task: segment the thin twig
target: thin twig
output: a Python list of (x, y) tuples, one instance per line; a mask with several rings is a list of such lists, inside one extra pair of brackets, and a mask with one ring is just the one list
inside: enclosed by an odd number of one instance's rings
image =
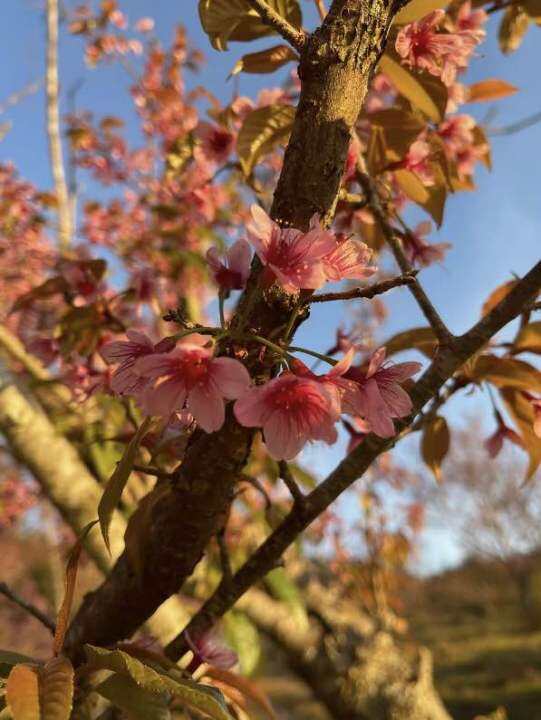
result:
[(298, 51), (302, 50), (306, 42), (306, 33), (302, 30), (298, 30), (288, 22), (285, 18), (280, 15), (263, 0), (247, 0), (251, 7), (257, 11), (263, 23), (270, 26)]
[(60, 249), (65, 251), (71, 242), (73, 227), (71, 208), (64, 170), (62, 147), (60, 133), (59, 108), (58, 48), (58, 0), (47, 0), (47, 47), (46, 70), (47, 122), (47, 130), (49, 145), (49, 154), (55, 189), (58, 215), (58, 236)]
[[(378, 223), (399, 267), (403, 274), (411, 274), (413, 270), (403, 251), (396, 229), (389, 223), (382, 207), (380, 198), (372, 180), (368, 174), (359, 168), (357, 176), (368, 200), (368, 205)], [(439, 341), (440, 346), (447, 345), (451, 346), (454, 341), (454, 337), (448, 329), (417, 279), (408, 285), (410, 290)]]
[(49, 630), (54, 636), (56, 629), (55, 622), (44, 613), (32, 604), (22, 598), (12, 590), (9, 587), (5, 582), (0, 582), (0, 593), (22, 609), (31, 615)]
[(294, 504), (302, 507), (305, 500), (305, 494), (302, 492), (294, 478), (290, 468), (286, 461), (282, 460), (278, 462), (279, 467), (280, 477), (286, 485), (294, 500)]
[(266, 490), (262, 484), (258, 479), (244, 473), (240, 475), (239, 479), (241, 482), (245, 482), (249, 484), (257, 490), (263, 497), (265, 501), (266, 508), (268, 509), (272, 506), (272, 502), (270, 497)]
[(325, 18), (327, 14), (327, 10), (325, 6), (324, 0), (314, 0), (315, 5), (318, 12), (321, 20), (323, 21)]
[(134, 464), (132, 470), (143, 473), (147, 475), (154, 476), (160, 479), (171, 479), (175, 474), (155, 467), (146, 466), (142, 465)]
[(370, 299), (386, 292), (393, 288), (411, 284), (415, 282), (417, 272), (413, 270), (410, 273), (376, 283), (364, 288), (357, 288), (347, 291), (332, 293), (325, 293), (314, 295), (309, 298), (308, 302), (313, 303), (318, 303), (345, 300), (359, 299), (361, 298)]

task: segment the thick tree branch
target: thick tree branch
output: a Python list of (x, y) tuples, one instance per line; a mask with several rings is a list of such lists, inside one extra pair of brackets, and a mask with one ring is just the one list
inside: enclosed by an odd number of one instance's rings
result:
[(270, 26), (290, 44), (300, 52), (306, 43), (306, 34), (303, 30), (298, 30), (294, 27), (263, 0), (247, 0), (250, 5), (256, 10), (261, 18), (262, 22)]
[(371, 299), (394, 288), (406, 285), (410, 285), (416, 281), (416, 271), (412, 270), (407, 274), (379, 282), (364, 288), (357, 288), (347, 291), (332, 293), (323, 293), (312, 295), (309, 299), (309, 303), (317, 303), (344, 300), (361, 299)]
[(0, 593), (32, 616), (36, 619), (54, 635), (56, 628), (55, 624), (51, 618), (50, 618), (38, 608), (32, 604), (26, 601), (16, 593), (4, 582), (0, 582)]
[[(541, 262), (538, 262), (517, 284), (501, 302), (466, 333), (457, 338), (453, 348), (445, 347), (440, 350), (432, 363), (415, 385), (410, 393), (413, 404), (413, 413), (399, 424), (399, 433), (395, 438), (384, 439), (371, 434), (351, 453), (347, 456), (325, 480), (305, 498), (301, 506), (294, 507), (282, 524), (275, 530), (251, 557), (237, 572), (228, 586), (220, 585), (186, 627), (190, 634), (197, 635), (209, 629), (252, 586), (258, 582), (271, 570), (284, 552), (311, 523), (336, 500), (338, 496), (364, 474), (378, 456), (393, 447), (402, 432), (413, 423), (417, 414), (467, 360), (484, 347), (487, 342), (508, 323), (519, 316), (525, 306), (535, 298), (541, 289)], [(187, 650), (182, 633), (167, 648), (168, 656), (175, 659), (182, 656)]]

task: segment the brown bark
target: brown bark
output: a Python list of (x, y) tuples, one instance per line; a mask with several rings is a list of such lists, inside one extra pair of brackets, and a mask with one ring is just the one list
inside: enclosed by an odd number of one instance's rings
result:
[[(197, 433), (187, 450), (185, 460), (178, 475), (160, 494), (152, 510), (146, 533), (142, 576), (137, 578), (124, 553), (102, 586), (87, 598), (72, 624), (67, 640), (68, 652), (77, 658), (84, 643), (107, 644), (131, 635), (153, 610), (171, 594), (178, 591), (201, 557), (210, 539), (223, 525), (238, 477), (246, 461), (250, 449), (252, 433), (238, 425), (230, 413), (222, 430), (211, 435)], [(350, 139), (350, 131), (362, 106), (369, 80), (384, 46), (386, 35), (398, 6), (394, 0), (335, 0), (323, 25), (306, 43), (301, 54), (300, 74), (302, 83), (301, 97), (272, 211), (273, 218), (283, 224), (306, 228), (313, 213), (318, 211), (328, 222), (333, 214)], [(258, 288), (258, 266), (255, 262), (252, 276), (233, 323), (269, 338), (287, 323), (293, 299), (275, 288), (264, 296)], [(257, 348), (252, 347), (248, 365), (254, 376), (263, 377), (269, 372), (257, 361)]]

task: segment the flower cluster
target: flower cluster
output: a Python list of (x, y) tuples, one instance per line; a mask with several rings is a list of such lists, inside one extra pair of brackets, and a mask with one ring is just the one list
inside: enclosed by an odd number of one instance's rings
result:
[(194, 334), (182, 339), (178, 345), (169, 338), (155, 345), (143, 333), (128, 330), (128, 340), (109, 343), (102, 350), (103, 358), (117, 366), (111, 377), (111, 388), (115, 393), (133, 395), (147, 414), (167, 418), (186, 409), (204, 431), (210, 433), (219, 430), (225, 421), (225, 401), (235, 399), (234, 414), (240, 424), (247, 427), (261, 428), (269, 454), (276, 459), (291, 459), (299, 453), (307, 442), (320, 440), (332, 445), (337, 439), (336, 424), (343, 412), (363, 420), (367, 432), (371, 431), (382, 437), (391, 437), (395, 432), (393, 420), (407, 415), (412, 409), (411, 399), (400, 385), (420, 369), (420, 364), (411, 362), (385, 366), (385, 349), (378, 350), (366, 365), (355, 367), (351, 365), (355, 352), (354, 347), (324, 375), (316, 375), (297, 359), (290, 359), (290, 368), (262, 385), (252, 385), (247, 369), (237, 359), (214, 356), (212, 345), (206, 336)]

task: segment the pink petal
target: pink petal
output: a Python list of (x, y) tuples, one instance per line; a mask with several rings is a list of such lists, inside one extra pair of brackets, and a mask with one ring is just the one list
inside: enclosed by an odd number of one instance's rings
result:
[(393, 417), (403, 417), (409, 414), (412, 408), (412, 403), (411, 399), (405, 390), (401, 386), (396, 383), (385, 384), (381, 385), (378, 385), (380, 393), (389, 408), (389, 414)]
[(338, 363), (334, 365), (332, 369), (327, 373), (328, 377), (335, 377), (344, 375), (349, 369), (351, 365), (355, 355), (355, 348), (351, 347), (344, 356)]
[(139, 397), (139, 402), (142, 408), (150, 415), (154, 415), (163, 417), (167, 417), (176, 411), (182, 410), (186, 399), (186, 389), (184, 383), (176, 378), (172, 378), (164, 381), (156, 386), (150, 386), (143, 391)]
[(236, 418), (240, 424), (246, 427), (261, 427), (268, 418), (272, 412), (265, 403), (266, 388), (261, 387), (254, 387), (246, 391), (236, 402), (234, 408), (234, 413)]
[(239, 273), (244, 280), (246, 279), (249, 273), (251, 260), (251, 252), (249, 243), (245, 239), (240, 239), (233, 244), (230, 249), (228, 255), (229, 266), (231, 270)]
[(134, 365), (134, 372), (145, 377), (154, 378), (170, 374), (174, 366), (174, 358), (178, 356), (178, 351), (174, 351), (170, 353), (160, 353), (146, 356), (138, 359)]
[(386, 367), (380, 371), (382, 377), (386, 381), (402, 382), (414, 375), (422, 369), (421, 363), (415, 362), (406, 362), (404, 363), (400, 363)]
[(301, 435), (297, 428), (291, 425), (287, 417), (282, 413), (276, 411), (265, 424), (263, 429), (265, 444), (270, 455), (276, 460), (291, 460), (300, 452), (307, 440), (306, 436)]
[(147, 346), (150, 352), (153, 348), (153, 344), (149, 337), (146, 334), (136, 330), (131, 329), (127, 330), (126, 334), (130, 341), (138, 344), (144, 347)]
[(253, 204), (250, 209), (252, 220), (248, 222), (246, 226), (251, 240), (255, 240), (260, 245), (262, 249), (267, 249), (270, 244), (273, 231), (275, 224), (267, 214), (260, 206)]
[(225, 419), (225, 410), (224, 401), (219, 392), (209, 387), (197, 385), (188, 393), (187, 406), (197, 423), (205, 432), (210, 433), (217, 431), (222, 427)]
[(382, 364), (385, 360), (386, 355), (386, 351), (385, 347), (383, 347), (375, 351), (370, 360), (367, 372), (367, 377), (370, 377), (376, 373)]
[(394, 436), (395, 432), (394, 425), (386, 404), (380, 393), (377, 383), (373, 380), (368, 380), (361, 390), (365, 405), (364, 410), (361, 414), (365, 416), (369, 422), (374, 433), (380, 437), (386, 438)]
[(230, 358), (221, 357), (211, 361), (209, 368), (212, 380), (224, 396), (229, 399), (237, 399), (247, 391), (251, 382), (249, 373), (242, 363), (234, 359)]

